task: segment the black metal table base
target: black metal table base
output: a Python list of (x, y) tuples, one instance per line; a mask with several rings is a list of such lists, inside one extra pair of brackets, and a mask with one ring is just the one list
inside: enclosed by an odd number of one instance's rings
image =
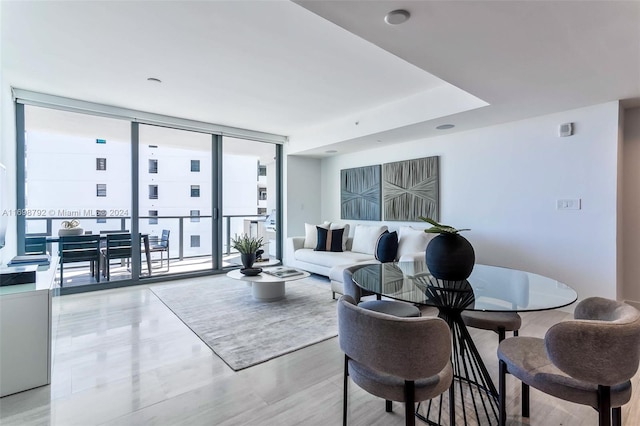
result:
[[(452, 354), (451, 358), (454, 374), (454, 378), (450, 391), (437, 398), (419, 404), (416, 413), (416, 417), (430, 425), (439, 425), (446, 424), (453, 426), (458, 422), (465, 425), (497, 425), (499, 413), (497, 390), (477, 349), (461, 317), (462, 309), (450, 308), (440, 308), (440, 316), (449, 324), (452, 335)], [(442, 422), (449, 419), (448, 423)]]

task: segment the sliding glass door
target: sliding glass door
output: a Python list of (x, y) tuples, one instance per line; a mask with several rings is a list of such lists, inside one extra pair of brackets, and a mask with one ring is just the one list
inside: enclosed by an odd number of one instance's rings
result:
[[(99, 236), (97, 261), (64, 264), (63, 294), (134, 284), (147, 279), (160, 280), (168, 277), (201, 275), (239, 266), (239, 256), (230, 246), (231, 237), (242, 234), (262, 237), (264, 242), (261, 261), (275, 263), (280, 257), (280, 163), (281, 147), (275, 144), (199, 131), (140, 123), (137, 119), (107, 117), (16, 103), (17, 143), (18, 158), (25, 158), (17, 163), (17, 206), (18, 254), (25, 254), (36, 238), (45, 241), (46, 251), (55, 257), (62, 242), (59, 233)], [(180, 120), (186, 127), (200, 129), (202, 124)]]
[[(215, 167), (213, 160), (215, 137), (208, 134), (148, 125), (139, 125), (139, 167), (139, 189), (138, 193), (139, 217), (139, 229), (143, 236), (149, 235), (151, 276), (170, 273), (182, 273), (214, 269), (217, 255), (216, 246), (213, 241), (214, 175)], [(141, 271), (143, 277), (148, 277), (148, 265), (143, 265)]]

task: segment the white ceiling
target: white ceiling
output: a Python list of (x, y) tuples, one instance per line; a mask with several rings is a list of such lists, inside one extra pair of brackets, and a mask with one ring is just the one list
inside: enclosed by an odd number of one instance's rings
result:
[[(614, 100), (640, 98), (640, 2), (608, 1), (315, 1), (296, 3), (285, 1), (80, 1), (4, 1), (0, 2), (2, 83), (24, 89), (134, 109), (290, 136), (290, 152), (320, 156), (330, 149), (347, 152), (371, 146), (372, 142), (392, 143), (436, 134), (435, 125), (451, 122), (457, 127), (447, 133)], [(404, 7), (413, 14), (408, 23), (393, 27), (382, 22), (385, 12)], [(162, 84), (145, 81), (149, 77), (161, 78)]]

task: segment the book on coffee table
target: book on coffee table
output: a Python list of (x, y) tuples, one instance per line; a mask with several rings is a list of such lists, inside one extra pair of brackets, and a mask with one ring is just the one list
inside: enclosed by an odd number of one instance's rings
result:
[(285, 278), (298, 275), (303, 275), (303, 272), (292, 268), (282, 267), (275, 268), (269, 269), (264, 269), (263, 272), (270, 275), (280, 278)]

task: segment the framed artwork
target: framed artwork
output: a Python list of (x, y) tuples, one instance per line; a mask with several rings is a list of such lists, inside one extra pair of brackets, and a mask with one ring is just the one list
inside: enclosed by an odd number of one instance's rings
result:
[(381, 220), (381, 166), (379, 165), (361, 167), (341, 170), (341, 219), (364, 220), (372, 220), (377, 221)]
[(439, 217), (439, 156), (417, 159), (383, 164), (383, 183), (384, 219), (392, 221), (419, 221), (420, 216), (428, 217), (438, 221)]

